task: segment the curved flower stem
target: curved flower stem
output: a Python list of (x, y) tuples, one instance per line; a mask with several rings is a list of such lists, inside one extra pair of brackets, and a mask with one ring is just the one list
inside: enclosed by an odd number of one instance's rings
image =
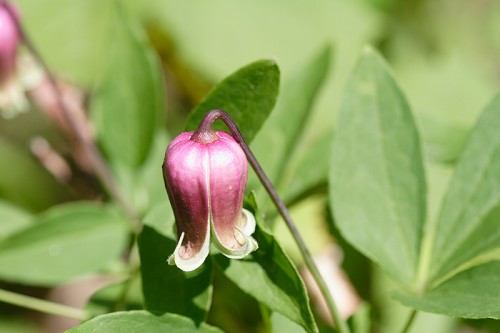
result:
[(417, 310), (413, 309), (410, 313), (401, 331), (401, 333), (405, 333), (409, 332), (409, 330), (414, 321), (415, 318), (417, 313)]
[(84, 150), (89, 159), (95, 174), (111, 197), (121, 206), (124, 211), (135, 223), (134, 227), (139, 229), (137, 214), (126, 201), (114, 180), (113, 176), (104, 158), (101, 154), (94, 141), (87, 133), (87, 129), (80, 124), (66, 104), (61, 90), (54, 75), (26, 33), (20, 21), (16, 18), (16, 14), (12, 11), (11, 7), (7, 6), (6, 1), (4, 0), (0, 4), (9, 14), (15, 23), (19, 34), (24, 44), (30, 53), (43, 69), (50, 85), (54, 91), (56, 102), (62, 113), (65, 120), (73, 132), (77, 140)]
[(234, 121), (227, 113), (221, 110), (211, 110), (203, 118), (195, 134), (200, 135), (211, 132), (211, 127), (215, 120), (219, 119), (223, 121), (230, 131), (235, 140), (239, 143), (247, 157), (249, 162), (279, 211), (299, 248), (306, 265), (317, 283), (328, 305), (330, 311), (340, 333), (349, 333), (350, 331), (346, 323), (340, 314), (329, 291), (325, 282), (321, 276), (319, 271), (303, 239), (284, 204), (253, 154)]
[(46, 313), (70, 318), (75, 319), (80, 321), (84, 321), (90, 318), (90, 315), (85, 310), (36, 298), (29, 296), (23, 295), (6, 290), (0, 289), (0, 301), (3, 302), (34, 310)]

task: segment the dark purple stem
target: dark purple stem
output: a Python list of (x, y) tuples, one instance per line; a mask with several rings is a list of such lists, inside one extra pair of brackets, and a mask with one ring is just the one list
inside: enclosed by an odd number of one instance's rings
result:
[(65, 120), (74, 133), (77, 140), (84, 150), (90, 161), (96, 175), (104, 186), (107, 191), (124, 210), (134, 221), (138, 221), (137, 214), (127, 203), (115, 182), (111, 172), (105, 160), (101, 154), (94, 141), (88, 137), (76, 118), (72, 116), (72, 112), (67, 107), (60, 88), (55, 77), (42, 57), (26, 33), (21, 23), (17, 18), (16, 15), (6, 1), (2, 1), (1, 5), (11, 17), (15, 24), (20, 37), (27, 49), (43, 69), (48, 80), (55, 94), (57, 105), (61, 110)]
[(346, 323), (341, 316), (323, 279), (300, 233), (292, 219), (285, 205), (248, 146), (236, 124), (230, 116), (225, 112), (221, 110), (211, 110), (203, 118), (193, 136), (196, 138), (211, 136), (213, 132), (211, 128), (214, 122), (218, 119), (224, 122), (234, 138), (240, 145), (252, 167), (283, 218), (301, 252), (303, 259), (319, 287), (329, 307), (329, 309), (340, 333), (346, 333), (350, 332)]

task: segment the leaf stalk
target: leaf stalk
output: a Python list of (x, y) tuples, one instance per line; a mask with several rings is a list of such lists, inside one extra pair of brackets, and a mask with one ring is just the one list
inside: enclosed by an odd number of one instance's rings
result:
[(90, 315), (85, 311), (81, 309), (32, 297), (1, 289), (0, 290), (0, 301), (11, 304), (45, 313), (66, 317), (82, 321), (89, 319)]

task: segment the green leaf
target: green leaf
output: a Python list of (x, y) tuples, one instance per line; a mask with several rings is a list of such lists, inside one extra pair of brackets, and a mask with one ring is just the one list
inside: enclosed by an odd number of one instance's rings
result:
[(352, 329), (353, 333), (367, 333), (371, 332), (372, 320), (371, 309), (369, 303), (362, 303), (361, 305), (351, 318), (352, 325)]
[(435, 230), (435, 244), (431, 262), (431, 268), (429, 273), (430, 283), (445, 279), (469, 267), (495, 259), (500, 260), (500, 134), (500, 93), (493, 100), (486, 108), (482, 114), (458, 163), (442, 207)]
[(497, 95), (483, 112), (476, 125), (456, 168), (438, 218), (436, 224), (429, 226), (429, 244), (434, 244), (433, 251), (422, 252), (425, 257), (422, 262), (431, 266), (423, 266), (421, 274), (425, 290), (421, 293), (399, 292), (394, 296), (405, 304), (421, 310), (453, 316), (469, 318), (493, 318), (500, 319), (500, 295), (497, 288), (500, 283), (500, 231), (498, 223), (500, 220), (500, 139), (498, 132), (500, 125), (500, 95)]
[(146, 332), (149, 333), (162, 333), (169, 332), (184, 333), (199, 332), (216, 333), (222, 331), (215, 327), (204, 324), (197, 326), (191, 319), (175, 314), (165, 314), (160, 316), (156, 316), (146, 311), (130, 311), (128, 312), (118, 312), (99, 316), (88, 321), (78, 326), (67, 331), (67, 333), (107, 333), (111, 332), (130, 333)]
[(117, 181), (127, 198), (127, 202), (131, 203), (137, 212), (142, 216), (148, 213), (154, 207), (168, 200), (164, 184), (162, 178), (162, 172), (161, 168), (165, 155), (165, 151), (169, 141), (167, 136), (166, 131), (160, 130), (156, 132), (148, 157), (139, 169), (132, 169), (122, 165), (115, 165), (113, 170)]
[(174, 251), (177, 242), (174, 230), (174, 215), (165, 197), (165, 204), (157, 206), (146, 216), (143, 229), (138, 240), (141, 261), (142, 283), (146, 309), (155, 313), (163, 313), (167, 312), (185, 315), (191, 318), (197, 323), (203, 322), (210, 307), (212, 294), (212, 266), (208, 259), (202, 267), (194, 271), (186, 273), (175, 266), (169, 266), (166, 260)]
[[(240, 69), (215, 86), (209, 93), (197, 106), (192, 112), (187, 122), (186, 127), (187, 131), (195, 130), (206, 113), (213, 109), (220, 109), (228, 112), (238, 126), (245, 139), (248, 143), (253, 139), (274, 107), (278, 93), (280, 76), (279, 69), (275, 62), (270, 60), (262, 60), (250, 64)], [(222, 130), (227, 130), (224, 124), (215, 124), (215, 129)]]
[(122, 218), (101, 206), (89, 203), (72, 203), (55, 207), (41, 215), (32, 226), (7, 238), (0, 243), (0, 279), (25, 284), (51, 286), (66, 282), (83, 274), (95, 271), (104, 267), (121, 254), (126, 244), (128, 233), (127, 227)]
[(7, 201), (0, 200), (0, 241), (10, 235), (16, 233), (16, 232), (25, 228), (31, 224), (33, 220), (33, 216), (27, 212), (20, 208)]
[(284, 332), (291, 333), (306, 333), (303, 327), (297, 324), (286, 317), (282, 315), (278, 312), (272, 312), (270, 318), (271, 332), (276, 333), (280, 333)]
[(142, 187), (141, 190), (145, 192), (146, 200), (147, 204), (145, 209), (150, 209), (155, 206), (164, 203), (168, 201), (167, 193), (162, 178), (162, 171), (161, 166), (163, 163), (166, 149), (168, 145), (169, 141), (166, 131), (157, 131), (150, 153), (147, 159), (138, 174), (139, 179), (139, 183), (138, 185)]
[(85, 310), (93, 316), (95, 316), (119, 310), (142, 310), (144, 301), (143, 298), (141, 286), (141, 280), (138, 273), (133, 276), (129, 277), (125, 280), (109, 284), (95, 292), (85, 306)]
[(15, 145), (7, 139), (0, 135), (0, 155), (3, 161), (8, 161), (8, 163), (0, 163), (0, 196), (24, 208), (34, 211), (39, 211), (45, 209), (50, 206), (61, 202), (71, 196), (67, 187), (63, 186), (45, 169), (41, 165), (30, 153), (26, 147)]
[(330, 184), (330, 200), (337, 225), (344, 237), (364, 254), (379, 264), (394, 278), (405, 284), (411, 284), (416, 276), (423, 226), (426, 213), (425, 196), (426, 189), (418, 133), (408, 104), (380, 56), (367, 48), (354, 70), (344, 94), (333, 147), (329, 178)]
[(245, 292), (252, 296), (258, 301), (264, 304), (272, 311), (276, 311), (305, 328), (308, 332), (317, 332), (318, 330), (312, 314), (307, 293), (303, 282), (296, 268), (271, 234), (265, 231), (259, 214), (256, 210), (255, 196), (251, 194), (248, 204), (258, 221), (258, 226), (254, 236), (259, 245), (259, 249), (251, 254), (248, 259), (236, 260), (231, 260), (221, 255), (213, 256), (214, 260), (223, 271), (226, 276)]
[(290, 162), (291, 165), (283, 177), (282, 185), (280, 189), (283, 194), (283, 198), (286, 202), (295, 201), (305, 194), (309, 191), (326, 187), (329, 169), (329, 160), (324, 156), (328, 156), (331, 149), (331, 143), (333, 135), (332, 131), (327, 131), (319, 136), (313, 141), (300, 153), (295, 156)]
[(433, 289), (422, 295), (407, 293), (398, 293), (393, 296), (404, 304), (415, 308), (422, 311), (438, 313), (456, 317), (471, 318), (500, 318), (500, 295), (499, 291), (500, 281), (500, 261), (495, 261), (481, 265), (460, 273)]
[(424, 114), (417, 114), (417, 123), (421, 124), (421, 139), (425, 148), (425, 155), (429, 157), (429, 160), (444, 164), (455, 164), (463, 151), (471, 132), (471, 127), (460, 124), (456, 124), (453, 120), (446, 118), (443, 119), (436, 115)]
[[(280, 96), (276, 107), (253, 142), (251, 148), (271, 181), (280, 182), (289, 163), (288, 162), (295, 151), (301, 139), (315, 100), (328, 72), (331, 55), (331, 48), (327, 46), (320, 50), (296, 75), (287, 81)], [(269, 155), (269, 147), (273, 147), (273, 153)]]
[[(327, 41), (333, 41), (336, 49), (335, 60), (335, 75), (330, 76), (325, 83), (325, 92), (315, 105), (315, 113), (309, 124), (315, 124), (314, 130), (332, 128), (332, 115), (337, 113), (340, 91), (359, 51), (359, 46), (367, 41), (376, 39), (385, 28), (379, 12), (364, 2), (354, 1), (255, 1), (235, 2), (231, 0), (221, 0), (208, 2), (201, 0), (191, 1), (152, 1), (147, 8), (148, 17), (175, 42), (175, 52), (180, 55), (185, 62), (199, 73), (213, 81), (223, 78), (235, 68), (251, 60), (269, 55), (279, 60), (279, 64), (283, 74), (283, 83), (288, 83), (289, 75), (300, 70), (304, 62), (304, 55), (313, 53)], [(213, 20), (223, 13), (225, 19)], [(186, 22), (196, 22), (196, 24), (186, 24)]]
[(107, 154), (113, 162), (120, 162), (130, 166), (139, 166), (145, 160), (148, 155), (164, 104), (163, 84), (161, 76), (161, 68), (140, 26), (128, 16), (123, 8), (119, 7), (117, 11), (117, 17), (115, 21), (115, 34), (106, 57), (106, 66), (104, 70), (102, 79), (97, 88), (91, 104), (92, 117), (96, 126), (99, 141)]

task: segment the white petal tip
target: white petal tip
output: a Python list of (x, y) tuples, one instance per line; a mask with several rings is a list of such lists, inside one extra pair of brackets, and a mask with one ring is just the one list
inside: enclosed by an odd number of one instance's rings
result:
[(241, 259), (248, 255), (252, 252), (259, 248), (256, 240), (251, 236), (255, 231), (256, 226), (256, 222), (255, 218), (251, 212), (243, 208), (243, 218), (242, 225), (238, 228), (237, 226), (234, 231), (239, 233), (239, 235), (246, 241), (241, 242), (242, 246), (236, 249), (229, 248), (223, 245), (219, 239), (213, 227), (213, 221), (212, 224), (212, 235), (214, 242), (214, 244), (224, 256), (233, 259)]
[(243, 209), (243, 219), (244, 217), (242, 228), (242, 233), (248, 236), (252, 235), (255, 231), (256, 225), (256, 220), (253, 214), (249, 211), (245, 209)]
[(207, 257), (209, 253), (209, 233), (206, 237), (203, 245), (201, 250), (192, 257), (188, 259), (184, 259), (179, 255), (179, 251), (182, 245), (185, 233), (183, 232), (180, 237), (177, 245), (174, 252), (167, 260), (168, 264), (177, 266), (181, 270), (186, 272), (193, 271), (201, 266)]

